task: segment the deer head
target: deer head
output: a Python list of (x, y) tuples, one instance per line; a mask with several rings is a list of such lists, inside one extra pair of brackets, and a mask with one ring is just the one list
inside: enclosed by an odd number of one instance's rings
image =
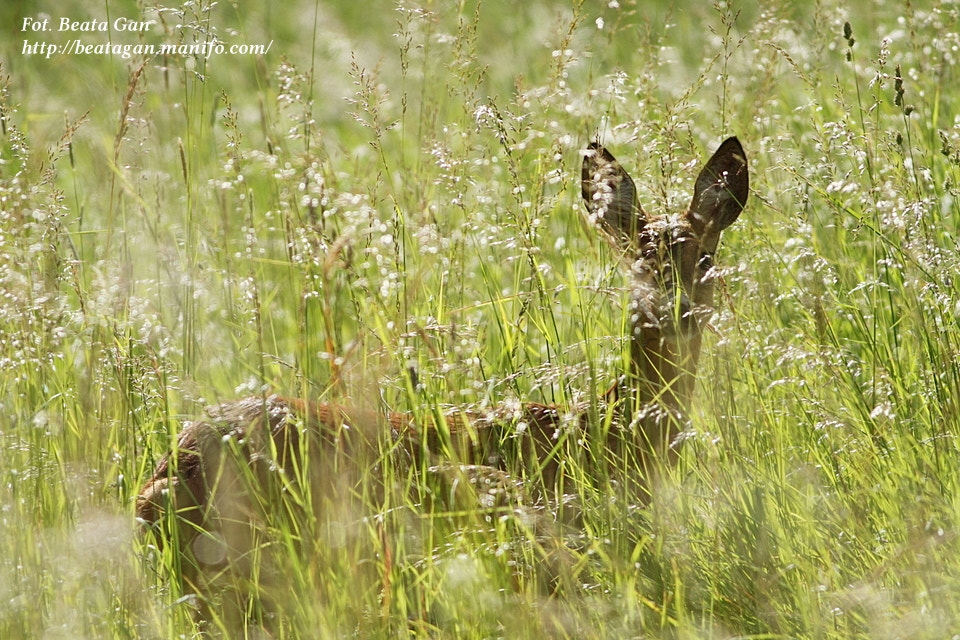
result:
[(632, 369), (627, 378), (637, 411), (635, 415), (646, 452), (671, 452), (693, 392), (703, 327), (712, 314), (715, 273), (713, 259), (722, 231), (737, 219), (747, 199), (749, 184), (746, 155), (739, 141), (732, 137), (723, 142), (698, 175), (690, 208), (682, 214), (648, 215), (639, 204), (635, 183), (611, 153), (597, 143), (592, 143), (585, 154), (582, 170), (582, 191), (589, 216), (621, 254), (632, 275), (631, 319), (631, 351)]

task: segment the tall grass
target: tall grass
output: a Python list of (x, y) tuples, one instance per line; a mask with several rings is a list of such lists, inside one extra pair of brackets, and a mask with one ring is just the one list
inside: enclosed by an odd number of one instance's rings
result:
[[(236, 587), (263, 600), (250, 625), (287, 637), (946, 637), (960, 630), (958, 424), (960, 114), (950, 92), (957, 81), (959, 8), (946, 1), (740, 5), (689, 3), (323, 3), (304, 0), (265, 8), (190, 2), (160, 10), (150, 3), (14, 3), (0, 9), (9, 33), (2, 50), (0, 238), (0, 637), (194, 637), (196, 598), (179, 581), (179, 558), (135, 535), (131, 500), (184, 421), (217, 400), (271, 390), (435, 417), (451, 404), (479, 408), (522, 401), (590, 402), (624, 369), (629, 276), (580, 215), (578, 150), (599, 134), (636, 177), (647, 211), (683, 210), (698, 165), (724, 135), (739, 135), (750, 157), (753, 191), (742, 217), (725, 235), (717, 261), (724, 273), (691, 414), (696, 433), (653, 504), (639, 509), (569, 452), (583, 514), (552, 548), (523, 517), (425, 510), (432, 488), (398, 471), (377, 510), (311, 520), (292, 507), (310, 496), (280, 499), (253, 564), (266, 572)], [(145, 17), (159, 20), (156, 30), (124, 41), (275, 42), (268, 56), (132, 60), (114, 57), (32, 58), (21, 54), (23, 15)]]

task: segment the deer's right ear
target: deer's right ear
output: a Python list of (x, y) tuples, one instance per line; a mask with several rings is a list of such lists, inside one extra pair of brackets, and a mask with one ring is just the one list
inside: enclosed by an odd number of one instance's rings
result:
[(585, 152), (582, 168), (582, 193), (591, 221), (599, 225), (622, 249), (635, 244), (637, 237), (644, 224), (644, 215), (638, 201), (636, 188), (633, 181), (613, 155), (598, 143), (593, 141)]
[(691, 224), (701, 237), (701, 242), (705, 244), (708, 252), (714, 251), (721, 231), (734, 222), (742, 211), (749, 193), (749, 179), (746, 155), (741, 144), (736, 137), (731, 137), (723, 142), (701, 171), (696, 181), (694, 195), (688, 214)]

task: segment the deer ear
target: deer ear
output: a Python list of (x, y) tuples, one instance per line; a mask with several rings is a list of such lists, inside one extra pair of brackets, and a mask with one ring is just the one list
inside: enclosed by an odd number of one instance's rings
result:
[(639, 205), (635, 184), (613, 155), (598, 143), (594, 142), (590, 144), (585, 154), (582, 167), (582, 194), (592, 221), (599, 225), (618, 247), (625, 248), (636, 245), (638, 235), (645, 223), (644, 214)]
[(707, 252), (715, 251), (720, 232), (732, 224), (741, 213), (749, 194), (749, 181), (746, 155), (738, 139), (732, 136), (723, 142), (701, 171), (696, 181), (694, 195), (687, 216), (693, 228), (700, 236)]

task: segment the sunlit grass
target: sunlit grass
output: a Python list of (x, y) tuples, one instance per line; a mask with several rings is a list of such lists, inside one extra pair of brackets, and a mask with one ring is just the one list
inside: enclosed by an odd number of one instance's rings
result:
[[(0, 528), (0, 637), (196, 637), (194, 610), (205, 606), (215, 628), (244, 618), (280, 637), (880, 637), (943, 638), (960, 628), (956, 428), (960, 393), (957, 256), (960, 120), (950, 92), (957, 83), (958, 10), (953, 4), (873, 2), (868, 11), (838, 3), (769, 6), (511, 3), (453, 6), (322, 4), (306, 1), (262, 10), (186, 3), (148, 37), (276, 42), (267, 59), (151, 60), (25, 58), (18, 34), (2, 47), (4, 84), (0, 190)], [(629, 276), (580, 215), (579, 150), (598, 133), (636, 177), (642, 203), (650, 212), (686, 207), (697, 166), (725, 135), (738, 135), (749, 155), (753, 192), (741, 219), (726, 233), (716, 260), (723, 274), (691, 414), (697, 434), (651, 505), (640, 508), (610, 484), (576, 442), (565, 442), (577, 516), (559, 524), (542, 511), (429, 507), (448, 487), (441, 476), (378, 460), (388, 481), (357, 496), (358, 510), (317, 517), (309, 482), (265, 496), (249, 577), (222, 576), (223, 602), (199, 603), (180, 557), (135, 535), (131, 501), (185, 420), (221, 400), (270, 390), (434, 417), (455, 405), (478, 409), (529, 400), (569, 405), (593, 402), (624, 368)], [(20, 13), (86, 16), (107, 6), (38, 3), (0, 8), (5, 24), (20, 24)], [(249, 612), (228, 609), (230, 589), (251, 595)], [(109, 5), (114, 15), (141, 15), (135, 2)]]

